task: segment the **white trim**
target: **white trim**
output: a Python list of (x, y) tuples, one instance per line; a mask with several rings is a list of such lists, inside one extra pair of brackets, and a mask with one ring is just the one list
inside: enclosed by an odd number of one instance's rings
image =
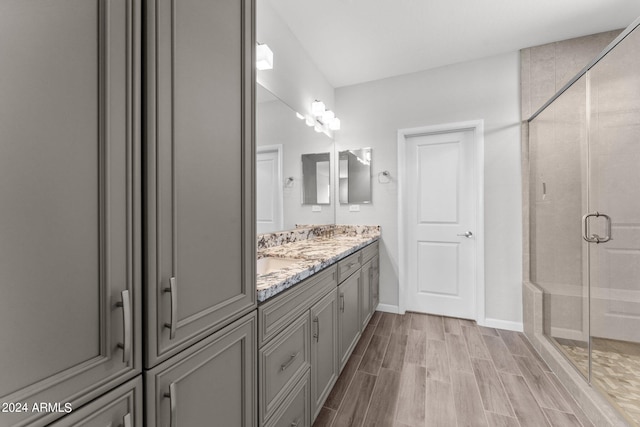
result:
[(284, 188), (283, 165), (283, 144), (275, 144), (271, 145), (256, 146), (256, 157), (258, 153), (269, 152), (275, 151), (277, 153), (278, 163), (277, 179), (279, 183), (278, 192), (278, 203), (280, 207), (280, 218), (278, 218), (276, 230), (282, 230), (284, 227)]
[(394, 305), (386, 304), (379, 303), (376, 309), (374, 310), (378, 311), (390, 313), (399, 314), (398, 306)]
[[(477, 188), (476, 225), (476, 281), (475, 294), (476, 310), (475, 319), (478, 323), (483, 325), (488, 321), (493, 321), (493, 319), (485, 319), (484, 234), (484, 120), (474, 120), (470, 121), (442, 124), (422, 127), (399, 129), (397, 134), (398, 156), (398, 199), (399, 261), (398, 312), (404, 314), (406, 310), (406, 294), (407, 258), (405, 248), (406, 243), (405, 238), (407, 225), (404, 218), (404, 196), (406, 176), (405, 142), (408, 137), (435, 133), (450, 132), (462, 130), (474, 130), (476, 164), (474, 180)], [(522, 331), (522, 323), (504, 321), (505, 325), (520, 325)]]
[(509, 321), (497, 319), (485, 318), (483, 323), (479, 322), (477, 323), (482, 326), (500, 329), (514, 331), (519, 332), (523, 332), (523, 323), (519, 322)]

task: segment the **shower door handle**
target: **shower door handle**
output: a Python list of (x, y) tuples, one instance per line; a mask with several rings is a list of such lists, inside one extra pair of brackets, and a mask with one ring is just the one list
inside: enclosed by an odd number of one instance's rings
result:
[[(583, 239), (590, 243), (594, 243), (598, 244), (607, 242), (611, 240), (612, 229), (610, 216), (597, 212), (585, 214), (582, 218), (583, 228)], [(603, 217), (605, 220), (607, 225), (606, 228), (606, 236), (602, 237), (594, 233), (589, 235), (589, 223), (588, 219), (591, 217)]]

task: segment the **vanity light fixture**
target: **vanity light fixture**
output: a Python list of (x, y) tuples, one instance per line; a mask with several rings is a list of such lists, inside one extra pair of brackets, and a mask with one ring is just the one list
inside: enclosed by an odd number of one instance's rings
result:
[(296, 113), (296, 117), (301, 120), (303, 120), (306, 118), (303, 115), (297, 112)]
[(321, 117), (324, 113), (326, 108), (325, 104), (322, 101), (316, 100), (312, 102), (311, 109), (311, 113), (317, 118)]
[[(333, 131), (340, 130), (341, 124), (340, 119), (338, 119), (333, 111), (326, 109), (326, 105), (322, 101), (316, 100), (311, 103), (311, 112), (316, 121), (324, 128), (326, 134), (331, 135), (329, 131)], [(307, 123), (310, 127), (309, 118), (307, 118)]]
[(268, 46), (269, 45), (257, 43), (256, 56), (256, 68), (259, 70), (266, 70), (273, 69), (273, 53)]
[(322, 115), (322, 122), (326, 124), (331, 122), (334, 118), (335, 120), (335, 114), (333, 111), (329, 110), (325, 110)]

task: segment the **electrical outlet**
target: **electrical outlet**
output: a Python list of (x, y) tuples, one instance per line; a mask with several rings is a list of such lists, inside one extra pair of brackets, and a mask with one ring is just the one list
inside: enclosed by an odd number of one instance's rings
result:
[(360, 205), (350, 205), (349, 207), (349, 211), (352, 212), (359, 212), (360, 210)]
[(312, 212), (320, 212), (322, 211), (322, 207), (318, 205), (313, 205), (312, 208)]

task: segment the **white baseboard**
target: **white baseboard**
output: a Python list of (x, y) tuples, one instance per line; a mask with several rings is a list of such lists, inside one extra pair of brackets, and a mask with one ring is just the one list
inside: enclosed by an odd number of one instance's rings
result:
[(479, 321), (477, 323), (482, 326), (513, 331), (523, 332), (523, 322), (518, 322), (508, 321), (497, 319), (485, 318), (484, 321), (485, 322)]
[(399, 312), (399, 307), (395, 305), (384, 304), (380, 303), (377, 307), (376, 310), (378, 311), (391, 313), (398, 314)]

